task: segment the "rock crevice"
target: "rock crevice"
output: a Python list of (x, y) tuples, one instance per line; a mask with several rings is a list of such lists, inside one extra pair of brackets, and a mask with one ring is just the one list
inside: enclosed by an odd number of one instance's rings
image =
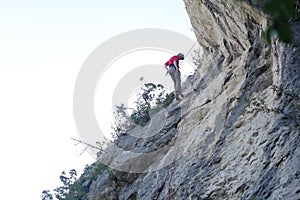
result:
[[(267, 18), (258, 8), (245, 1), (199, 0), (184, 0), (198, 43), (203, 46), (204, 51), (201, 62), (194, 74), (183, 85), (184, 99), (179, 103), (174, 102), (168, 107), (155, 114), (149, 123), (144, 127), (138, 127), (117, 139), (112, 147), (108, 147), (107, 152), (99, 157), (99, 162), (103, 162), (114, 169), (114, 180), (102, 174), (91, 184), (89, 199), (167, 199), (207, 199), (300, 199), (300, 146), (300, 102), (300, 38), (296, 37), (291, 45), (284, 44), (275, 39), (268, 46), (264, 39), (263, 32), (266, 28)], [(295, 36), (300, 33), (300, 20), (294, 20), (289, 24)]]

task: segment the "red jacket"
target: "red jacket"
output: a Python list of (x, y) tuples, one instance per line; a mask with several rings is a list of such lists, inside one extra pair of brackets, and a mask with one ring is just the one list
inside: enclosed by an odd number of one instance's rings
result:
[(166, 62), (165, 65), (170, 66), (172, 63), (173, 65), (175, 61), (177, 65), (179, 68), (179, 59), (178, 55), (176, 55), (172, 57), (169, 59), (170, 60)]

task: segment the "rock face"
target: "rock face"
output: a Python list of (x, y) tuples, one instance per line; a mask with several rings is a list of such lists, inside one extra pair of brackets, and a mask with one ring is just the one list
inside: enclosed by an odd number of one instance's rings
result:
[(189, 77), (183, 85), (184, 99), (179, 103), (175, 102), (155, 115), (147, 126), (137, 128), (122, 136), (107, 148), (106, 152), (99, 156), (99, 162), (103, 162), (111, 167), (115, 178), (111, 178), (103, 172), (90, 186), (89, 199), (208, 199), (300, 199), (300, 36), (300, 20), (289, 22), (296, 39), (290, 46), (273, 39), (271, 46), (265, 43), (263, 34), (267, 21), (263, 13), (246, 2), (241, 2), (218, 0), (184, 0), (198, 41), (205, 49), (199, 66), (194, 75)]

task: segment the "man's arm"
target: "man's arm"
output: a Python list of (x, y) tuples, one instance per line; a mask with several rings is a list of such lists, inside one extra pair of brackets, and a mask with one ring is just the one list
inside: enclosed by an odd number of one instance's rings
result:
[(167, 64), (165, 62), (164, 66), (167, 71), (168, 69)]
[(179, 71), (179, 61), (178, 60), (174, 60), (174, 62), (173, 63), (176, 68), (177, 71)]
[(166, 63), (165, 62), (164, 66), (167, 71), (166, 73), (166, 77), (168, 74), (168, 68)]

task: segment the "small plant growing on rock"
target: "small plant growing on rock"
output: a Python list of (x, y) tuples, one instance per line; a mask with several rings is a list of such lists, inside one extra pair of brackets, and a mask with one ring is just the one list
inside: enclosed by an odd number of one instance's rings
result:
[(168, 106), (171, 102), (170, 96), (167, 94), (165, 89), (161, 84), (147, 83), (141, 89), (137, 99), (135, 102), (136, 107), (130, 116), (134, 123), (141, 126), (145, 126), (150, 119), (151, 119), (150, 115), (150, 111), (155, 109), (159, 112), (160, 108)]
[[(120, 135), (125, 133), (133, 128), (137, 125), (141, 126), (145, 126), (151, 118), (151, 114), (157, 112), (163, 108), (168, 106), (172, 101), (174, 99), (174, 95), (171, 93), (167, 93), (167, 91), (161, 84), (147, 83), (142, 87), (137, 95), (134, 108), (128, 108), (123, 104), (115, 106), (115, 110), (114, 113), (115, 119), (114, 123), (112, 127), (114, 131), (113, 136), (117, 139)], [(129, 109), (132, 113), (127, 112)]]

